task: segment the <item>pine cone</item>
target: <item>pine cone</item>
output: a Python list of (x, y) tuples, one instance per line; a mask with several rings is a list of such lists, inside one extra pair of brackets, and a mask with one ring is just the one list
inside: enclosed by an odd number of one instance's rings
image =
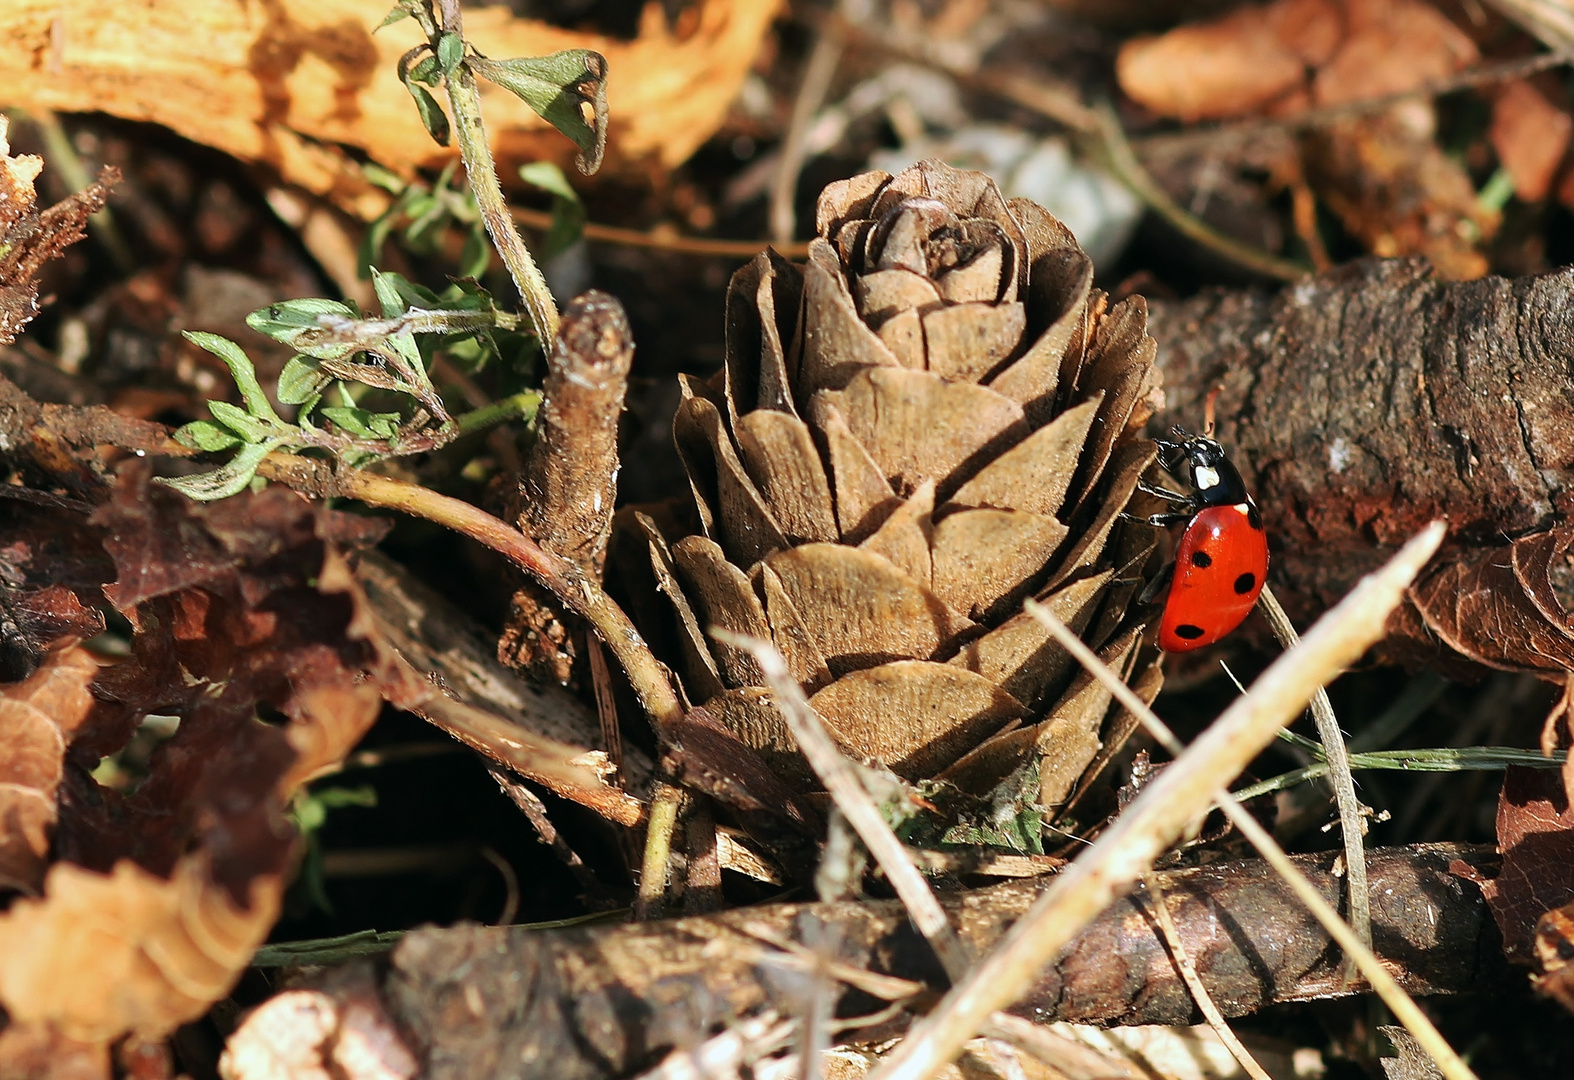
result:
[(824, 189), (805, 268), (767, 252), (736, 274), (729, 289), (726, 368), (710, 382), (686, 378), (674, 432), (693, 490), (702, 533), (669, 541), (643, 516), (658, 582), (677, 610), (686, 692), (787, 779), (806, 783), (808, 773), (749, 655), (706, 638), (713, 625), (774, 641), (838, 742), (855, 757), (883, 764), (908, 780), (943, 779), (979, 795), (1024, 765), (1041, 764), (1041, 801), (1058, 805), (1094, 756), (1109, 699), (1020, 607), (1028, 595), (1043, 599), (1119, 669), (1132, 670), (1142, 627), (1126, 617), (1154, 530), (1131, 528), (1112, 544), (1112, 530), (1154, 452), (1140, 431), (1158, 386), (1142, 297), (1113, 305), (1091, 286), (1092, 265), (1068, 230), (1035, 203), (1005, 199), (990, 178), (930, 161), (899, 174), (867, 173)]

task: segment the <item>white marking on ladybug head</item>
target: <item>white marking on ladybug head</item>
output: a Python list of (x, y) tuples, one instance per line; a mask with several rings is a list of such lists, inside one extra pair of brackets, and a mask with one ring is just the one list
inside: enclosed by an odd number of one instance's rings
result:
[(1205, 491), (1219, 485), (1220, 477), (1217, 470), (1208, 466), (1197, 466), (1194, 470), (1194, 482), (1199, 491)]

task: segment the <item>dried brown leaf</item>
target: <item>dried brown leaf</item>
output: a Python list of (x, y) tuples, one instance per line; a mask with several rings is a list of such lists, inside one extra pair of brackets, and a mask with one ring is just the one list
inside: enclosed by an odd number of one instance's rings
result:
[(1407, 608), (1395, 620), (1418, 614), (1425, 627), (1451, 649), (1476, 662), (1501, 669), (1555, 674), (1574, 669), (1574, 619), (1564, 610), (1551, 579), (1567, 572), (1574, 528), (1562, 527), (1518, 539), (1505, 547), (1478, 549), (1444, 564), (1409, 589)]
[(1488, 137), (1501, 163), (1513, 177), (1515, 193), (1522, 201), (1536, 202), (1546, 198), (1574, 133), (1574, 123), (1567, 111), (1554, 105), (1532, 84), (1524, 80), (1510, 80), (1499, 87), (1493, 102), (1492, 123)]
[(78, 726), (84, 722), (94, 703), (88, 687), (98, 672), (99, 662), (83, 648), (72, 646), (50, 653), (36, 672), (25, 681), (0, 689), (0, 890), (17, 889), (36, 896), (43, 883), (57, 811), (57, 792), (64, 774), (66, 750)]
[(102, 1043), (129, 1031), (156, 1038), (197, 1017), (228, 991), (267, 935), (277, 915), (284, 882), (280, 873), (253, 876), (243, 905), (214, 883), (205, 855), (196, 853), (181, 858), (167, 880), (127, 860), (119, 860), (107, 875), (62, 862), (50, 868), (42, 899), (18, 899), (0, 919), (0, 1000), (15, 1023), (48, 1025), (71, 1039)]
[(1497, 810), (1498, 848), (1502, 855), (1502, 867), (1495, 879), (1454, 868), (1479, 884), (1502, 934), (1504, 955), (1516, 963), (1531, 963), (1535, 956), (1535, 928), (1544, 914), (1574, 900), (1574, 814), (1560, 778), (1549, 771), (1510, 766), (1506, 772)]

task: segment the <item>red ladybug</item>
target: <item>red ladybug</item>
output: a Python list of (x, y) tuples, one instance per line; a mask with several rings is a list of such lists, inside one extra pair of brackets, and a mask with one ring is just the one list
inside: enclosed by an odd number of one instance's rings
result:
[(1194, 493), (1185, 495), (1141, 483), (1140, 489), (1177, 504), (1179, 511), (1152, 515), (1145, 520), (1158, 527), (1185, 522), (1161, 619), (1158, 643), (1164, 651), (1181, 652), (1215, 643), (1236, 628), (1249, 615), (1263, 587), (1268, 565), (1267, 541), (1260, 512), (1220, 444), (1207, 436), (1191, 435), (1178, 426), (1172, 429), (1177, 441), (1157, 440), (1159, 463), (1167, 472), (1188, 482)]

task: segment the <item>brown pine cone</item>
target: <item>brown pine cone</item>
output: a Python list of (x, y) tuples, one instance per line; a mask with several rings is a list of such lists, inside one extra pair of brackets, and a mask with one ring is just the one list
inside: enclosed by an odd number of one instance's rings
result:
[(1027, 596), (1040, 597), (1120, 670), (1133, 670), (1143, 628), (1126, 613), (1155, 536), (1146, 527), (1111, 532), (1154, 451), (1140, 431), (1158, 386), (1142, 297), (1113, 305), (1092, 286), (1092, 264), (1067, 229), (1036, 204), (1004, 198), (990, 178), (930, 161), (893, 176), (875, 171), (832, 185), (819, 198), (816, 238), (802, 269), (768, 252), (737, 273), (729, 287), (726, 368), (709, 382), (686, 378), (674, 433), (693, 488), (702, 533), (670, 540), (641, 516), (659, 583), (676, 608), (687, 694), (788, 779), (803, 784), (809, 775), (749, 655), (705, 636), (712, 625), (772, 640), (844, 750), (913, 781), (939, 779), (980, 795), (1023, 766), (1041, 766), (1040, 802), (1058, 806), (1096, 753), (1109, 699), (1020, 607)]

